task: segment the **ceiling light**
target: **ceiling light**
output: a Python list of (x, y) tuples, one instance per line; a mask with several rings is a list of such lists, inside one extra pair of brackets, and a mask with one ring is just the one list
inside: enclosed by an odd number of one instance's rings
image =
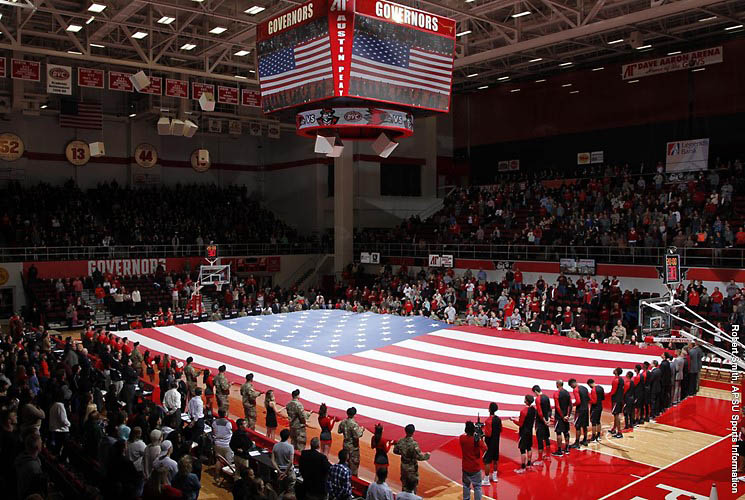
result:
[(255, 70), (249, 70), (249, 73), (254, 74), (255, 72)]
[(234, 75), (235, 78), (240, 79), (247, 79), (247, 77), (242, 75)]
[(572, 62), (563, 62), (565, 63), (560, 63), (559, 66), (561, 67), (565, 67), (569, 66), (573, 64)]
[(741, 24), (737, 24), (739, 25), (736, 25), (724, 28), (726, 30), (724, 31), (729, 31), (741, 28), (743, 28), (743, 25)]
[(265, 7), (256, 5), (255, 5), (244, 11), (247, 14), (251, 15), (255, 15), (265, 10)]
[(701, 68), (697, 68), (692, 70), (692, 72), (696, 72), (703, 71), (707, 68), (702, 67)]
[(639, 82), (639, 79), (635, 79), (633, 80), (629, 80), (627, 83), (631, 84)]
[(532, 63), (539, 62), (543, 60), (543, 58), (538, 57), (540, 58), (535, 58), (530, 60), (529, 62)]
[(131, 35), (131, 38), (138, 39), (138, 40), (143, 39), (148, 36), (148, 33), (146, 32), (138, 31)]
[(674, 52), (670, 52), (666, 55), (670, 56), (674, 55), (681, 54), (681, 51), (672, 51)]
[(92, 3), (87, 10), (91, 12), (99, 13), (105, 10), (107, 6), (103, 4), (96, 3)]
[(91, 23), (95, 20), (95, 16), (91, 16), (86, 22), (86, 24), (90, 24)]
[(487, 89), (488, 87), (488, 85), (483, 85), (485, 86), (481, 86), (477, 88), (478, 90)]
[(522, 89), (518, 88), (515, 88), (517, 89), (513, 89), (509, 92), (513, 93), (518, 92)]
[(46, 104), (42, 104), (40, 107), (40, 109), (46, 109), (48, 106), (48, 104), (44, 103)]
[(218, 26), (214, 28), (209, 31), (210, 33), (218, 35), (223, 33), (223, 32), (227, 31), (227, 28)]
[(75, 33), (80, 31), (82, 28), (82, 26), (74, 24), (70, 24), (66, 29), (66, 31), (73, 32)]
[(189, 43), (185, 43), (179, 48), (182, 50), (193, 50), (196, 46), (195, 44)]
[(478, 76), (478, 73), (473, 73), (466, 76), (468, 78), (472, 78)]
[(594, 71), (599, 71), (604, 70), (604, 67), (597, 67), (595, 68), (594, 68), (590, 71), (596, 72)]
[(82, 55), (82, 53), (78, 51), (72, 50), (71, 50), (66, 51), (70, 54), (78, 55)]
[(645, 45), (641, 45), (643, 46), (636, 47), (636, 50), (643, 50), (652, 48), (652, 46), (651, 44), (647, 44)]
[(241, 49), (243, 50), (240, 50), (233, 54), (236, 56), (240, 56), (240, 57), (248, 55), (250, 52), (251, 51)]
[(568, 87), (572, 86), (572, 83), (565, 83), (567, 84), (563, 84), (562, 87)]
[(701, 22), (705, 22), (714, 20), (718, 17), (716, 16), (709, 16), (711, 17), (702, 18), (697, 21)]
[(175, 21), (175, 19), (174, 17), (164, 16), (157, 21), (158, 23), (168, 25)]
[(620, 43), (624, 42), (624, 39), (622, 37), (621, 39), (617, 39), (607, 42), (607, 44), (611, 45)]
[(456, 37), (460, 37), (472, 33), (472, 30), (466, 30), (461, 32), (460, 32), (456, 34)]
[(499, 81), (504, 81), (509, 79), (511, 77), (507, 76), (503, 76), (496, 79)]
[(511, 15), (512, 18), (517, 18), (529, 15), (532, 13), (529, 11), (524, 11), (522, 12)]
[(130, 112), (129, 117), (132, 118), (136, 116), (136, 113), (131, 113)]
[(539, 79), (534, 82), (536, 83), (541, 83), (546, 81), (546, 79)]
[(90, 47), (103, 48), (105, 48), (105, 46), (100, 44), (93, 43), (89, 43)]
[(573, 90), (575, 91), (570, 91), (570, 94), (578, 94), (579, 92), (579, 90)]

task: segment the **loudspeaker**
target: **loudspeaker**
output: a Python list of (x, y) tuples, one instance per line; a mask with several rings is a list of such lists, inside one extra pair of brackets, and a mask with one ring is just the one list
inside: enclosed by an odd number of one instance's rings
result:
[(333, 135), (326, 133), (319, 132), (317, 135), (314, 150), (315, 153), (323, 154), (327, 154), (332, 152), (335, 141), (335, 139)]
[(93, 157), (99, 157), (105, 155), (105, 147), (103, 142), (94, 142), (89, 144), (90, 156)]
[(201, 94), (199, 100), (200, 108), (204, 111), (214, 111), (215, 107), (215, 102), (214, 95), (210, 92), (205, 92)]
[(135, 88), (138, 92), (149, 86), (150, 82), (150, 79), (142, 70), (130, 76), (130, 80)]
[(184, 126), (183, 135), (188, 138), (193, 137), (197, 130), (198, 130), (198, 126), (193, 122), (192, 121), (188, 119), (184, 121)]
[(209, 163), (209, 151), (205, 149), (199, 149), (198, 151), (198, 155), (197, 157), (200, 164), (205, 164)]
[(171, 120), (167, 117), (160, 117), (157, 123), (157, 131), (159, 135), (171, 135)]
[(372, 144), (372, 148), (381, 158), (386, 158), (394, 151), (399, 144), (393, 140), (383, 131), (378, 137)]
[(184, 131), (185, 125), (184, 121), (177, 119), (172, 119), (171, 124), (170, 131), (171, 135), (179, 136), (183, 135)]
[(344, 149), (344, 145), (340, 138), (336, 137), (334, 139), (334, 144), (331, 151), (325, 156), (329, 157), (336, 158), (340, 157)]
[(631, 47), (635, 49), (645, 44), (644, 43), (644, 42), (641, 32), (637, 31), (634, 31), (630, 33), (629, 39), (629, 43)]

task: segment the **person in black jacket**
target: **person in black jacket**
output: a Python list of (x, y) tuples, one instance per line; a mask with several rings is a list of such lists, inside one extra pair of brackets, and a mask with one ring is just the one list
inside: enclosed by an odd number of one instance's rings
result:
[(661, 380), (660, 408), (660, 412), (666, 410), (670, 407), (670, 403), (672, 388), (672, 376), (673, 378), (672, 369), (670, 363), (671, 355), (666, 352), (663, 355), (663, 359), (660, 364)]
[(484, 469), (484, 479), (483, 483), (488, 483), (491, 470), (491, 480), (495, 482), (498, 480), (497, 475), (497, 466), (499, 458), (500, 442), (502, 427), (501, 419), (496, 414), (498, 410), (498, 404), (492, 401), (489, 406), (489, 416), (484, 425), (484, 436), (487, 449), (483, 457)]
[[(575, 415), (575, 443), (569, 447), (577, 449), (582, 445), (588, 446), (588, 437), (587, 435), (589, 423), (589, 407), (590, 399), (589, 392), (586, 387), (579, 385), (576, 380), (572, 378), (568, 381), (569, 385), (573, 390), (576, 410)], [(580, 431), (582, 431), (583, 439), (580, 444)]]
[(310, 442), (310, 449), (302, 450), (299, 460), (299, 468), (301, 477), (303, 478), (302, 487), (297, 489), (303, 489), (305, 500), (313, 500), (325, 498), (326, 492), (326, 484), (328, 472), (331, 465), (326, 456), (319, 451), (320, 445), (320, 441), (318, 437), (313, 437)]
[(644, 404), (644, 421), (649, 422), (652, 413), (651, 409), (652, 387), (651, 367), (649, 362), (645, 361), (643, 364), (644, 382), (644, 393), (645, 397)]
[(600, 442), (602, 426), (601, 422), (603, 403), (605, 396), (603, 387), (599, 385), (596, 385), (594, 379), (588, 379), (587, 384), (590, 388), (590, 402), (591, 406), (590, 411), (590, 422), (592, 426), (592, 434), (590, 441)]
[(661, 381), (661, 371), (657, 360), (653, 360), (653, 368), (649, 374), (651, 390), (651, 415), (650, 420), (656, 418), (660, 412), (660, 398), (662, 390)]
[(546, 454), (550, 453), (550, 433), (548, 425), (551, 418), (551, 406), (549, 397), (541, 392), (541, 388), (537, 385), (533, 385), (532, 390), (535, 396), (535, 406), (537, 414), (536, 416), (535, 429), (538, 448), (538, 457), (535, 463), (542, 462), (544, 446), (545, 444)]
[(635, 375), (633, 379), (634, 385), (634, 415), (632, 425), (636, 426), (642, 423), (643, 419), (644, 404), (645, 398), (645, 382), (646, 372), (642, 371), (642, 364), (637, 364), (634, 369), (635, 371)]
[(632, 371), (627, 371), (624, 383), (624, 414), (625, 424), (624, 429), (633, 429), (633, 422), (635, 407), (635, 398), (636, 394)]
[[(569, 453), (569, 418), (571, 415), (571, 396), (563, 387), (563, 381), (560, 380), (556, 382), (557, 391), (554, 394), (555, 424), (555, 428), (557, 443), (557, 451), (551, 455), (559, 457)], [(564, 438), (565, 446), (562, 451), (562, 437)]]
[(255, 446), (249, 435), (246, 426), (246, 419), (238, 419), (236, 422), (237, 430), (232, 435), (229, 444), (230, 449), (234, 452), (234, 462), (244, 467), (249, 467), (249, 452)]

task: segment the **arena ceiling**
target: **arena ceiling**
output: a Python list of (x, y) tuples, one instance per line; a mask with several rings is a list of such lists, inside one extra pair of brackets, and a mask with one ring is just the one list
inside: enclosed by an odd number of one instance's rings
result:
[[(745, 0), (399, 0), (397, 2), (457, 19), (458, 28), (455, 90), (465, 91), (496, 82), (558, 72), (570, 68), (598, 66), (606, 62), (638, 58), (646, 50), (658, 55), (742, 35), (745, 21)], [(141, 68), (214, 79), (256, 83), (254, 52), (256, 23), (301, 1), (280, 0), (0, 0), (0, 49), (54, 58), (75, 59), (106, 66)], [(647, 49), (634, 49), (629, 42), (632, 32), (639, 32)]]

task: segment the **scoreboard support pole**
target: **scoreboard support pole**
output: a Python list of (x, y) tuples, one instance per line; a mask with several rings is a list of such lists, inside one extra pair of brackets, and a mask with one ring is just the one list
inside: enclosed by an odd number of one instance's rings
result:
[(354, 215), (353, 211), (354, 197), (354, 163), (353, 156), (355, 145), (350, 141), (345, 146), (340, 156), (334, 159), (334, 269), (336, 276), (340, 277), (345, 267), (353, 261), (353, 245)]

